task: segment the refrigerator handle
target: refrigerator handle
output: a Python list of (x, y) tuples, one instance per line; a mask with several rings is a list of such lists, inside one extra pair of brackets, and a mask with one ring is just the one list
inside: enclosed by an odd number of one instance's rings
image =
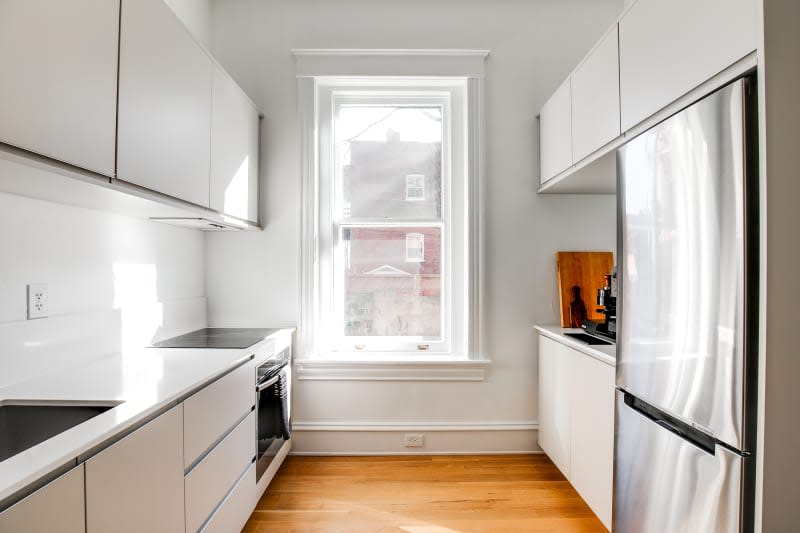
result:
[(713, 456), (715, 455), (716, 441), (714, 437), (652, 406), (624, 391), (620, 391), (624, 393), (624, 403), (630, 408), (649, 419), (660, 426), (676, 435), (707, 453)]

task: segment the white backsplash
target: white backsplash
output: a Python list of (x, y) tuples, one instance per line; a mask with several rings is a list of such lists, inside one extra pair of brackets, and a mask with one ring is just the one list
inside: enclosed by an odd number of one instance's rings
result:
[(43, 375), (48, 375), (79, 366), (109, 354), (118, 353), (124, 347), (137, 347), (191, 331), (206, 327), (206, 299), (201, 297), (130, 306), (106, 311), (57, 315), (41, 319), (2, 323), (0, 327), (0, 388)]

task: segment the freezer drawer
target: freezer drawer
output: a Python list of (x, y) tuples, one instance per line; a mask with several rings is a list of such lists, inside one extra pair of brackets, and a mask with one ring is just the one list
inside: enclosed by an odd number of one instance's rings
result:
[(713, 442), (691, 442), (626, 404), (623, 391), (617, 390), (616, 406), (613, 527), (614, 533), (737, 533), (743, 531), (750, 520), (747, 511), (750, 507), (743, 501), (743, 494), (749, 494), (746, 478), (752, 458), (744, 458)]

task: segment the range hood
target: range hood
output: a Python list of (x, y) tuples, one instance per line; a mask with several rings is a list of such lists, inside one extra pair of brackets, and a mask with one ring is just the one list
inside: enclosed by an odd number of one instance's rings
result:
[(198, 229), (204, 231), (241, 231), (246, 228), (246, 224), (236, 224), (232, 218), (230, 221), (211, 220), (204, 218), (182, 217), (150, 217), (150, 220), (187, 228)]

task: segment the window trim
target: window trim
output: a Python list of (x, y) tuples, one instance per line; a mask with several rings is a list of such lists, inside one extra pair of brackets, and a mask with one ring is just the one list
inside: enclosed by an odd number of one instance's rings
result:
[[(401, 356), (403, 363), (418, 361), (422, 364), (446, 361), (489, 361), (484, 346), (483, 321), (484, 282), (483, 255), (483, 189), (484, 185), (483, 124), (483, 64), (489, 51), (415, 51), (406, 57), (403, 51), (392, 50), (372, 51), (363, 56), (351, 50), (360, 60), (351, 64), (348, 51), (294, 51), (296, 59), (304, 66), (298, 66), (298, 94), (301, 141), (301, 167), (303, 199), (300, 228), (300, 311), (298, 335), (298, 361), (324, 361), (328, 366), (334, 361), (351, 361), (357, 355), (360, 370), (358, 379), (371, 379), (365, 368), (374, 364), (377, 373), (385, 373), (386, 365)], [(341, 354), (333, 358), (317, 349), (314, 342), (317, 298), (314, 288), (319, 279), (318, 262), (316, 255), (319, 201), (317, 162), (318, 125), (315, 121), (317, 98), (315, 70), (321, 74), (340, 72), (349, 74), (370, 75), (375, 56), (386, 57), (388, 62), (380, 61), (380, 65), (392, 64), (397, 72), (411, 75), (401, 80), (410, 83), (420, 79), (426, 82), (436, 81), (445, 85), (456, 79), (466, 79), (465, 109), (468, 126), (466, 143), (469, 154), (465, 163), (468, 193), (467, 201), (469, 246), (466, 261), (468, 265), (466, 320), (468, 327), (466, 343), (462, 353), (440, 354), (386, 354), (368, 362), (362, 358), (368, 354)], [(454, 65), (468, 65), (467, 76), (451, 76)], [(430, 76), (439, 66), (446, 76)], [(426, 65), (425, 72), (413, 72), (420, 65)]]

